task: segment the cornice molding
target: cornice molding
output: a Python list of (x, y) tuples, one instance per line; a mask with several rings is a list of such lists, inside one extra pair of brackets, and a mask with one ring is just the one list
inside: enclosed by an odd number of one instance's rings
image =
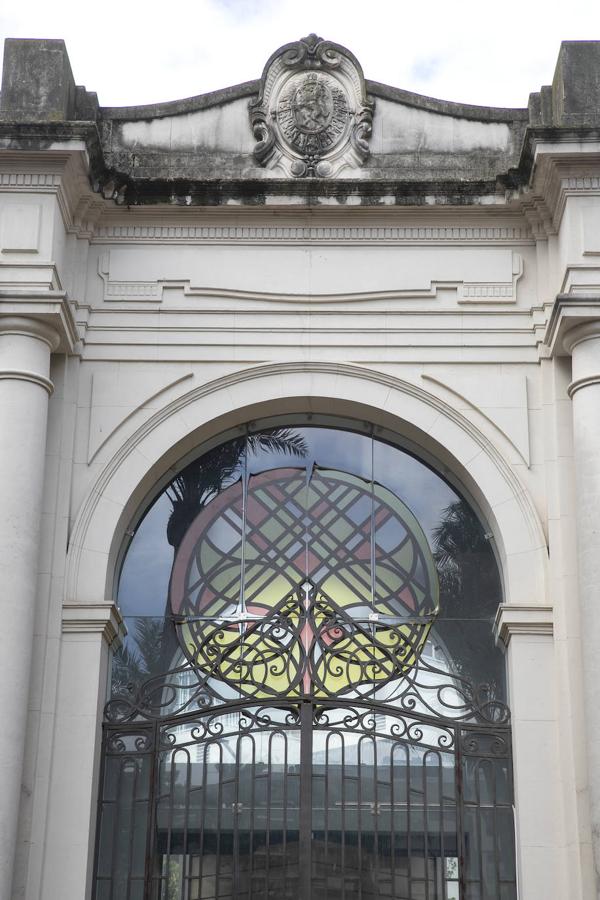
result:
[(537, 141), (534, 150), (534, 166), (530, 185), (522, 190), (519, 197), (520, 204), (537, 237), (543, 237), (558, 233), (568, 198), (582, 194), (589, 196), (600, 196), (600, 141), (592, 140), (586, 142), (579, 139), (565, 140), (559, 142)]
[(0, 191), (4, 193), (34, 192), (55, 195), (66, 231), (83, 238), (92, 236), (94, 226), (107, 206), (112, 207), (112, 203), (93, 191), (89, 182), (88, 156), (84, 145), (79, 143), (72, 149), (37, 151), (0, 151), (0, 162), (4, 170), (0, 173)]

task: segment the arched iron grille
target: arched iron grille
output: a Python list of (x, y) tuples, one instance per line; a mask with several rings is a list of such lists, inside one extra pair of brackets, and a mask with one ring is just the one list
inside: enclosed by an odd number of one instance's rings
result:
[(509, 713), (490, 685), (477, 686), (426, 642), (439, 610), (437, 566), (419, 522), (399, 497), (375, 480), (313, 464), (303, 469), (277, 466), (255, 474), (246, 469), (194, 513), (180, 534), (170, 580), (170, 636), (163, 641), (162, 672), (116, 693), (106, 706), (94, 900), (265, 900), (269, 898), (395, 900), (512, 900), (516, 898)]

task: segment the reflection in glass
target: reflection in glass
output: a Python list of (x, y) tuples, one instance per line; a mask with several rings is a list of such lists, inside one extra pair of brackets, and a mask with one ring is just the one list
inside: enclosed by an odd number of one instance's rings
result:
[(175, 748), (161, 753), (159, 768), (158, 807), (156, 818), (157, 871), (155, 877), (159, 897), (174, 898), (261, 897), (271, 896), (297, 898), (299, 871), (298, 844), (299, 820), (299, 733), (295, 730), (274, 729), (246, 733), (247, 722), (238, 713), (220, 716), (212, 723), (211, 731), (220, 735), (200, 741), (194, 727), (183, 726), (171, 731)]

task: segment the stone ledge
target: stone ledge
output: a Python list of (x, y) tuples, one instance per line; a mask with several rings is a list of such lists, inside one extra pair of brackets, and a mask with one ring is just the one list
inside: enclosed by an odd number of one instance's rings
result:
[(57, 352), (72, 353), (79, 338), (78, 328), (70, 305), (63, 291), (5, 289), (0, 282), (0, 317), (9, 316), (16, 316), (31, 319), (50, 327), (59, 335), (60, 340)]
[(558, 294), (547, 326), (543, 343), (549, 348), (549, 356), (565, 356), (570, 355), (570, 349), (565, 344), (565, 338), (568, 332), (577, 326), (600, 321), (600, 293), (591, 293), (587, 294)]
[(494, 624), (494, 633), (498, 644), (502, 644), (507, 648), (513, 635), (522, 635), (545, 636), (553, 634), (553, 608), (549, 606), (531, 605), (521, 605), (501, 604), (498, 609)]
[(68, 603), (63, 605), (62, 612), (62, 634), (101, 634), (108, 645), (118, 648), (126, 634), (126, 629), (119, 609), (115, 604), (99, 603)]

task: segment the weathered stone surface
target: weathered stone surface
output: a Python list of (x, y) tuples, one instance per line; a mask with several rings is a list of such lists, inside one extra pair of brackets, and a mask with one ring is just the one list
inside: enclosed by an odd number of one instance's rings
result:
[[(0, 119), (0, 146), (12, 149), (42, 149), (57, 140), (83, 139), (92, 158), (92, 181), (101, 195), (127, 205), (169, 202), (176, 205), (265, 204), (286, 196), (292, 202), (374, 205), (423, 205), (434, 200), (454, 204), (479, 204), (529, 182), (534, 144), (543, 128), (545, 140), (567, 129), (600, 126), (600, 42), (565, 42), (562, 46), (553, 83), (530, 96), (528, 109), (502, 109), (447, 102), (364, 80), (358, 61), (344, 48), (312, 36), (277, 50), (268, 60), (262, 79), (178, 101), (135, 107), (99, 107), (96, 95), (74, 84), (64, 41), (16, 40), (7, 41)], [(329, 120), (296, 138), (287, 132), (280, 108), (295, 83), (294, 99), (304, 76), (319, 79), (325, 96), (339, 92), (340, 133), (333, 136), (328, 147), (309, 152), (298, 143), (328, 137)], [(82, 132), (81, 122), (91, 123)]]
[(562, 43), (552, 86), (553, 110), (553, 124), (559, 126), (578, 126), (591, 127), (600, 125), (600, 41), (567, 41)]
[(530, 94), (529, 107), (530, 124), (534, 126), (567, 127), (600, 127), (600, 41), (564, 41), (561, 45), (552, 85), (542, 87), (539, 93)]
[(23, 121), (62, 121), (71, 119), (75, 110), (75, 85), (64, 40), (37, 40), (7, 39), (5, 47), (1, 101), (0, 106), (3, 116)]

